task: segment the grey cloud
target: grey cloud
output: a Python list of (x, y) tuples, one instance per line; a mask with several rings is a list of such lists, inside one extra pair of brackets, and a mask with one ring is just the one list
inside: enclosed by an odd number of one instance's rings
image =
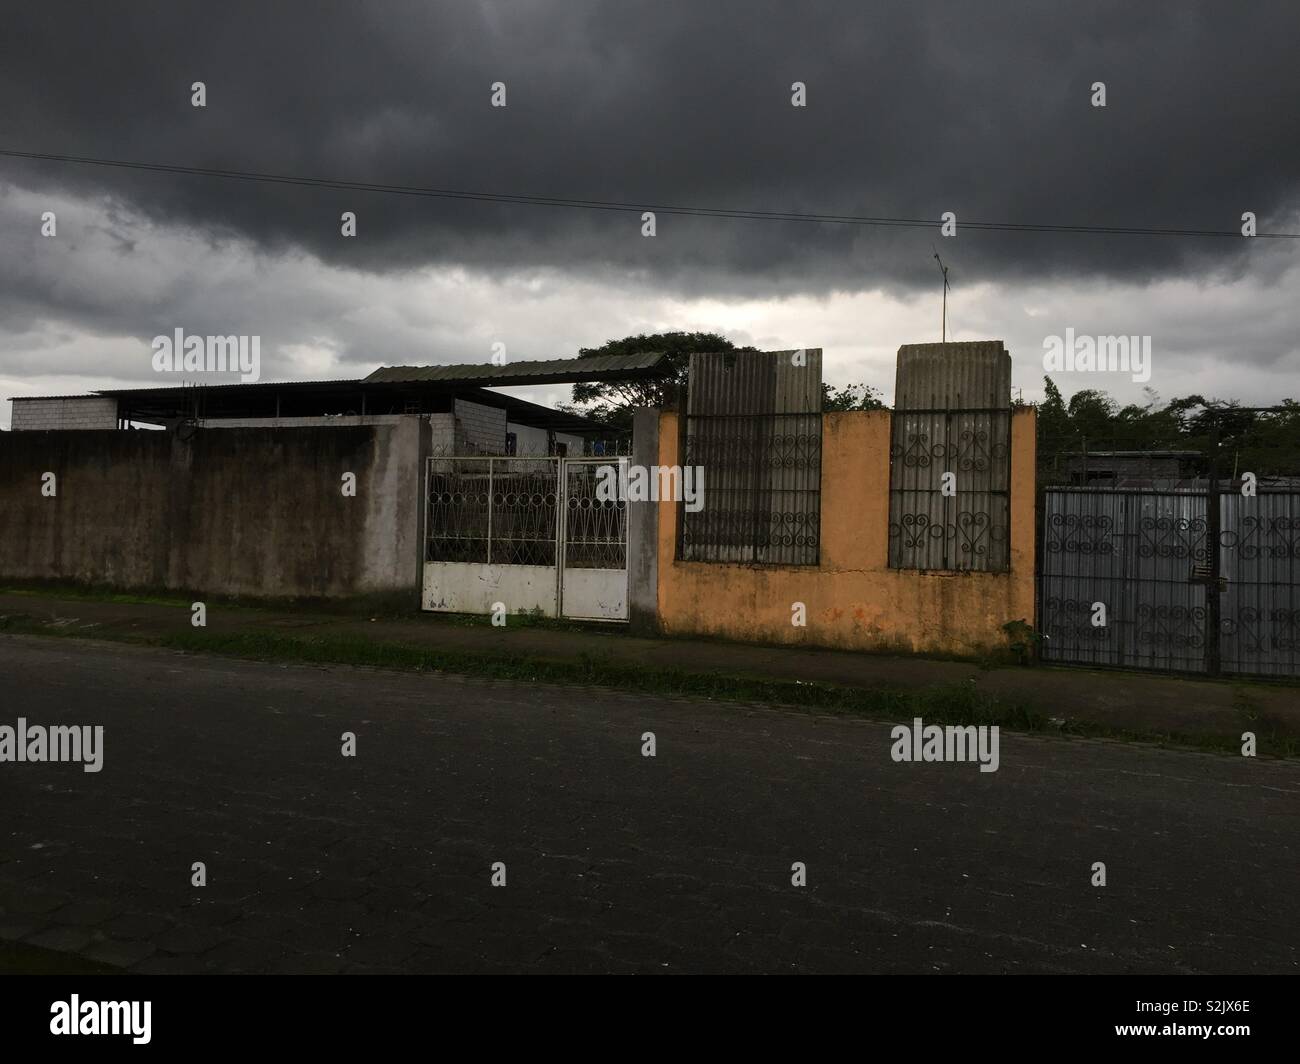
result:
[[(622, 201), (936, 218), (947, 209), (966, 219), (1236, 229), (1242, 210), (1256, 210), (1262, 229), (1295, 228), (1300, 173), (1300, 65), (1293, 60), (1300, 13), (1294, 4), (1139, 6), (1117, 1), (1056, 10), (1013, 4), (617, 3), (347, 4), (145, 3), (111, 6), (48, 2), (7, 6), (0, 49), (0, 147), (368, 181)], [(238, 236), (271, 255), (304, 251), (331, 263), (383, 273), (447, 264), (497, 273), (548, 266), (579, 276), (641, 276), (660, 290), (754, 296), (933, 285), (935, 232), (663, 217), (656, 240), (640, 238), (637, 215), (360, 194), (0, 159), (0, 178), (28, 189), (111, 196), (163, 224), (193, 227), (215, 241)], [(1295, 250), (1234, 240), (963, 232), (940, 247), (963, 283), (1104, 277), (1135, 283), (1170, 276), (1276, 276)], [(359, 212), (359, 238), (338, 236), (342, 210)], [(507, 82), (509, 107), (489, 107), (489, 84)], [(790, 107), (790, 82), (808, 83), (809, 107)], [(1106, 81), (1108, 108), (1089, 106), (1089, 85)], [(208, 84), (208, 108), (189, 106), (192, 81)], [(137, 238), (121, 231), (124, 254)]]

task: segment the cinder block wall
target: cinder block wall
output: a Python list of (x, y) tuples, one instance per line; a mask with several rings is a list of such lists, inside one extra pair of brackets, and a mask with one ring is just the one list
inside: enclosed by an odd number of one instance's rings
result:
[[(230, 428), (199, 431), (189, 438), (159, 431), (25, 432), (0, 435), (0, 578), (66, 580), (123, 588), (163, 588), (245, 596), (320, 597), (406, 592), (417, 605), (420, 519), (421, 418), (408, 416), (391, 425), (290, 429)], [(42, 474), (56, 474), (57, 496), (42, 496)], [(356, 497), (342, 495), (344, 473), (356, 474)]]
[(426, 416), (430, 431), (430, 453), (434, 456), (451, 456), (457, 453), (456, 449), (457, 441), (456, 418), (453, 413), (434, 413)]
[(492, 455), (504, 454), (506, 431), (506, 411), (458, 399), (454, 409), (457, 426), (457, 446), (459, 453), (470, 454), (480, 453)]
[(67, 397), (69, 398), (12, 399), (11, 431), (88, 430), (117, 429), (117, 399), (102, 397)]

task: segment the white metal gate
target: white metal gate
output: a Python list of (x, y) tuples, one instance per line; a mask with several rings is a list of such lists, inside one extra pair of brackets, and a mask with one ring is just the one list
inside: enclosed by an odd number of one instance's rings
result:
[(486, 613), (504, 608), (506, 613), (620, 622), (627, 619), (627, 530), (625, 498), (607, 488), (625, 481), (622, 458), (458, 457), (429, 459), (425, 479), (425, 546), (423, 570), (423, 608), (428, 611)]

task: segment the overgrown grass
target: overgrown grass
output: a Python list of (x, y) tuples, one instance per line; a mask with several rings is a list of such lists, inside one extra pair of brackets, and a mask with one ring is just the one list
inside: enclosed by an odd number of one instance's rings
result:
[(78, 584), (62, 584), (55, 586), (40, 584), (7, 584), (0, 587), (0, 593), (35, 598), (63, 598), (76, 600), (135, 605), (142, 604), (189, 608), (195, 599), (172, 592), (126, 592)]
[[(1240, 735), (1191, 734), (1124, 728), (1083, 720), (1057, 721), (1027, 700), (1001, 698), (980, 689), (973, 681), (907, 691), (880, 686), (867, 688), (627, 664), (585, 654), (573, 659), (554, 659), (449, 650), (356, 636), (310, 636), (276, 632), (217, 633), (193, 628), (158, 637), (98, 631), (89, 633), (53, 628), (32, 618), (0, 617), (0, 630), (76, 638), (106, 638), (121, 642), (264, 661), (357, 666), (420, 672), (444, 672), (519, 682), (593, 686), (671, 697), (690, 697), (737, 703), (772, 705), (807, 712), (903, 722), (919, 717), (927, 723), (946, 725), (995, 725), (1019, 732), (1154, 743), (1218, 752), (1240, 753)], [(1300, 740), (1281, 732), (1280, 723), (1261, 717), (1250, 721), (1259, 737), (1261, 750), (1283, 757), (1300, 757)], [(1243, 721), (1249, 711), (1242, 705)]]

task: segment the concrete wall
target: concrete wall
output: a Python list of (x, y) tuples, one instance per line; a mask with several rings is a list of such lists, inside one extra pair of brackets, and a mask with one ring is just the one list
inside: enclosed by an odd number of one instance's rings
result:
[[(651, 502), (628, 502), (627, 517), (628, 617), (630, 630), (635, 634), (652, 634), (658, 629), (659, 551), (659, 507)], [(660, 414), (656, 409), (635, 410), (633, 417), (632, 453), (630, 463), (648, 469), (660, 464)], [(667, 562), (673, 557), (671, 553), (664, 556)], [(671, 507), (661, 507), (671, 512)]]
[(471, 455), (477, 453), (492, 455), (505, 454), (506, 414), (504, 410), (456, 399), (454, 405), (457, 453)]
[(451, 456), (457, 454), (457, 432), (455, 415), (451, 413), (436, 413), (424, 416), (429, 426), (431, 453), (435, 456)]
[(112, 397), (83, 397), (12, 399), (11, 427), (13, 431), (82, 430), (117, 429), (117, 400)]
[[(1006, 572), (924, 572), (888, 569), (890, 412), (884, 411), (829, 413), (823, 419), (820, 565), (813, 567), (758, 567), (676, 561), (677, 505), (668, 501), (658, 505), (657, 602), (658, 628), (672, 635), (702, 634), (746, 641), (907, 652), (976, 654), (1008, 645), (1000, 625), (1019, 618), (1034, 624), (1035, 476), (1035, 424), (1033, 411), (1018, 412), (1012, 419), (1010, 571)], [(679, 463), (678, 415), (666, 412), (659, 417), (659, 465)], [(807, 627), (792, 626), (792, 603), (806, 604)]]
[[(521, 456), (530, 455), (549, 455), (549, 434), (547, 429), (531, 426), (508, 423), (507, 431), (516, 435), (516, 454)], [(555, 440), (568, 446), (567, 454), (570, 457), (581, 457), (584, 453), (585, 442), (582, 437), (564, 433), (555, 433)]]
[[(423, 420), (411, 415), (383, 425), (283, 429), (241, 428), (196, 431), (188, 440), (172, 432), (129, 431), (13, 433), (0, 437), (0, 578), (68, 580), (125, 588), (166, 588), (240, 596), (326, 597), (374, 593), (409, 593), (412, 606), (418, 606), (421, 519), (420, 494), (421, 456), (428, 447)], [(57, 474), (57, 497), (41, 496), (43, 472)], [(341, 495), (343, 473), (356, 473), (356, 498)]]

